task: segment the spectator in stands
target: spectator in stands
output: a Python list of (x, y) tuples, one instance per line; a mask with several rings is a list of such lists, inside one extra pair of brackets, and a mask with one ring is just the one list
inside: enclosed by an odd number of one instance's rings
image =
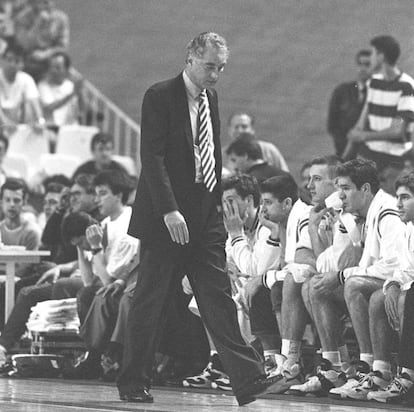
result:
[(80, 111), (83, 104), (82, 92), (83, 82), (81, 78), (77, 79), (71, 78), (69, 72), (71, 65), (70, 56), (64, 52), (55, 52), (48, 61), (48, 70), (45, 79), (39, 82), (38, 86), (42, 105), (46, 121), (49, 126), (55, 126), (59, 127), (63, 125), (78, 124), (79, 122)]
[[(342, 83), (335, 88), (331, 97), (329, 105), (327, 128), (329, 133), (333, 139), (336, 155), (342, 156), (348, 143), (347, 136), (348, 132), (354, 127), (358, 120), (362, 111), (365, 102), (367, 90), (367, 83), (371, 75), (370, 66), (370, 50), (363, 49), (357, 52), (355, 59), (357, 66), (357, 77), (354, 81)], [(348, 153), (348, 160), (354, 157), (356, 153)]]
[(113, 136), (107, 133), (100, 132), (93, 136), (91, 143), (91, 151), (93, 159), (86, 162), (79, 166), (77, 170), (74, 172), (73, 179), (81, 173), (85, 174), (96, 175), (100, 172), (108, 169), (113, 170), (120, 170), (125, 172), (125, 169), (117, 162), (112, 159), (113, 149)]
[(54, 7), (52, 0), (28, 0), (27, 5), (15, 18), (15, 36), (18, 43), (23, 49), (25, 53), (25, 68), (38, 82), (47, 69), (47, 61), (55, 51), (63, 51), (67, 49), (69, 45), (69, 20), (66, 14)]
[(43, 211), (38, 217), (38, 224), (42, 232), (47, 222), (54, 212), (55, 213), (59, 206), (61, 201), (61, 197), (63, 190), (66, 187), (57, 183), (50, 183), (46, 188), (45, 195), (43, 201)]
[(373, 355), (372, 340), (376, 337), (370, 333), (370, 319), (372, 314), (369, 310), (369, 304), (375, 297), (375, 292), (382, 289), (385, 281), (390, 278), (399, 266), (401, 255), (398, 241), (404, 236), (404, 226), (399, 217), (395, 198), (384, 192), (379, 186), (378, 172), (373, 161), (363, 160), (352, 160), (337, 168), (337, 185), (339, 189), (344, 211), (359, 216), (365, 220), (365, 228), (362, 240), (364, 244), (363, 252), (358, 266), (349, 267), (336, 273), (329, 273), (325, 289), (330, 290), (334, 285), (345, 284), (344, 294), (347, 306), (360, 349), (360, 360), (367, 363), (374, 373), (360, 376), (359, 384), (345, 387), (341, 393), (341, 397), (355, 399), (366, 400), (368, 392), (386, 387), (390, 383), (391, 377), (391, 365), (387, 360), (375, 359)]
[(227, 147), (226, 151), (229, 167), (233, 173), (239, 173), (248, 174), (255, 177), (259, 183), (271, 177), (282, 175), (288, 175), (288, 173), (278, 168), (269, 165), (263, 158), (262, 152), (259, 145), (254, 137), (251, 133), (243, 133)]
[(39, 227), (34, 227), (29, 223), (21, 219), (22, 210), (27, 201), (28, 193), (27, 185), (23, 180), (9, 177), (0, 189), (2, 207), (5, 218), (0, 223), (1, 242), (6, 245), (16, 245), (23, 246), (28, 250), (34, 250), (38, 249), (40, 242)]
[[(230, 116), (228, 120), (228, 134), (231, 140), (235, 139), (243, 133), (250, 133), (255, 136), (254, 123), (255, 119), (252, 115), (242, 112), (236, 113)], [(268, 164), (283, 170), (289, 172), (287, 164), (284, 158), (276, 146), (270, 142), (259, 140), (258, 141), (262, 152), (263, 158)]]
[(0, 132), (0, 187), (5, 183), (7, 175), (6, 171), (4, 169), (3, 165), (4, 159), (7, 153), (9, 142), (2, 132)]
[(396, 64), (400, 54), (400, 45), (392, 36), (379, 36), (371, 39), (371, 68), (374, 73), (368, 87), (366, 104), (356, 125), (348, 134), (349, 143), (346, 153), (351, 150), (353, 144), (358, 144), (358, 153), (363, 157), (375, 161), (381, 174), (388, 168), (387, 177), (392, 183), (384, 183), (388, 187), (392, 187), (398, 175), (404, 167), (404, 160), (412, 147), (411, 136), (414, 124), (414, 79), (399, 69)]
[(12, 133), (15, 129), (15, 126), (20, 123), (32, 123), (38, 126), (43, 126), (45, 121), (41, 109), (38, 89), (32, 77), (21, 70), (23, 61), (22, 49), (11, 41), (8, 44), (3, 54), (3, 64), (0, 70), (0, 121), (3, 126), (7, 126), (7, 130)]

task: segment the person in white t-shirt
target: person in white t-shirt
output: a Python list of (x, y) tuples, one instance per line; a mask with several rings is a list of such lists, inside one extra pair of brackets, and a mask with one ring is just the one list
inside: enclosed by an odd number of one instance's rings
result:
[(56, 52), (51, 56), (47, 73), (45, 79), (39, 82), (39, 87), (40, 99), (47, 123), (52, 125), (59, 126), (71, 124), (79, 124), (80, 107), (82, 106), (82, 89), (83, 83), (81, 79), (71, 79), (69, 75), (69, 70), (71, 66), (70, 57), (64, 52)]
[(23, 55), (22, 49), (10, 41), (3, 54), (2, 59), (2, 66), (0, 69), (0, 123), (11, 128), (10, 132), (12, 132), (15, 125), (22, 123), (30, 123), (39, 126), (43, 126), (44, 120), (40, 103), (38, 89), (32, 77), (26, 73), (22, 71), (23, 63)]

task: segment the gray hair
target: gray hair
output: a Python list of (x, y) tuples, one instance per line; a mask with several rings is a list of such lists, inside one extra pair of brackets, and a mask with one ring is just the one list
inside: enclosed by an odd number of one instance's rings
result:
[(216, 33), (212, 32), (203, 32), (198, 35), (194, 38), (187, 44), (186, 51), (186, 61), (187, 63), (190, 57), (195, 57), (202, 58), (206, 50), (209, 45), (217, 49), (223, 50), (228, 57), (229, 51), (226, 40), (221, 36)]

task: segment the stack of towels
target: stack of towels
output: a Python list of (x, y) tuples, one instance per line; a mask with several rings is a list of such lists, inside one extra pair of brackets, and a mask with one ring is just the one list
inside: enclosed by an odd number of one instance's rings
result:
[(58, 331), (73, 332), (78, 332), (80, 324), (77, 309), (76, 297), (70, 299), (54, 300), (50, 300), (38, 303), (31, 309), (31, 313), (28, 321), (26, 325), (29, 332), (54, 332)]

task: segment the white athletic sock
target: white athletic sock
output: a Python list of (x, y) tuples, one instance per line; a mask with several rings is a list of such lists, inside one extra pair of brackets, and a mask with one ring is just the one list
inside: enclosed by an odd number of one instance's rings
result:
[(289, 343), (289, 352), (287, 357), (291, 364), (292, 363), (298, 363), (301, 356), (301, 341), (290, 340)]
[(374, 359), (373, 358), (373, 354), (369, 353), (360, 353), (360, 360), (366, 362), (370, 367), (372, 369)]
[(218, 352), (217, 351), (212, 349), (211, 351), (210, 349), (210, 357), (213, 357), (214, 355), (218, 355)]
[(340, 352), (338, 351), (323, 351), (322, 353), (322, 357), (330, 361), (332, 365), (334, 370), (340, 370), (341, 366)]
[(289, 353), (289, 349), (290, 341), (287, 339), (282, 339), (281, 354), (285, 356), (287, 358)]
[(384, 379), (386, 380), (390, 380), (392, 376), (391, 367), (391, 363), (387, 361), (379, 360), (375, 360), (373, 361), (372, 370), (374, 371), (378, 371), (382, 374)]
[(408, 374), (413, 382), (414, 382), (414, 370), (406, 368), (403, 367), (401, 370), (402, 375), (404, 373)]

